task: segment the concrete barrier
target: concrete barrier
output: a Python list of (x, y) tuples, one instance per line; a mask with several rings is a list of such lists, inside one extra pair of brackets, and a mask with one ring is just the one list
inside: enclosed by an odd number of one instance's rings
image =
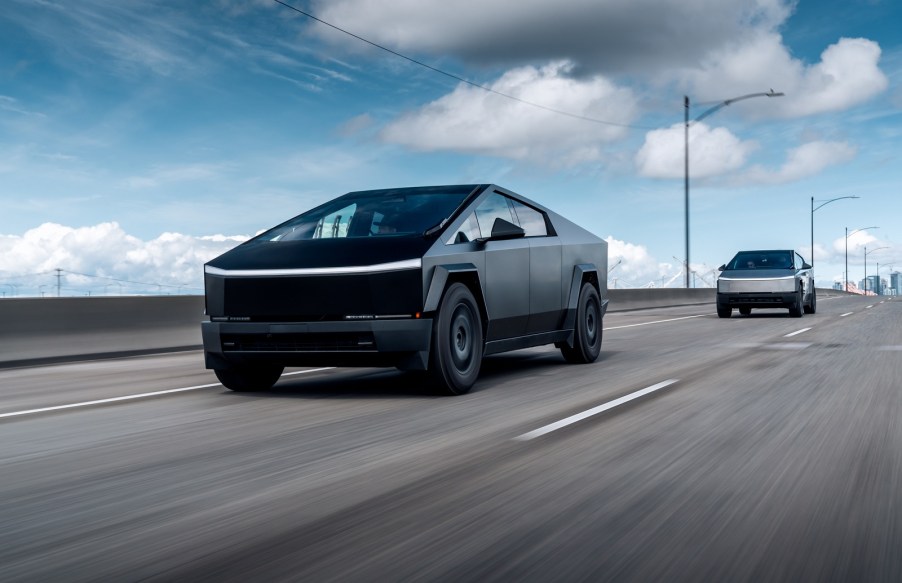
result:
[[(105, 297), (0, 299), (0, 367), (6, 367), (201, 348), (200, 325), (204, 318), (204, 298), (200, 296), (149, 296), (145, 297)], [(715, 289), (671, 289), (608, 289), (609, 311), (614, 312), (686, 305), (707, 305), (714, 313)], [(818, 289), (819, 298), (834, 295), (855, 295), (833, 290)]]
[(716, 290), (712, 288), (684, 289), (658, 288), (645, 288), (641, 289), (608, 289), (608, 296), (609, 302), (608, 311), (614, 312), (646, 309), (650, 308), (702, 304), (711, 304), (713, 308), (716, 298)]
[(161, 296), (157, 297), (102, 297), (7, 299), (0, 300), (0, 366), (13, 366), (178, 350), (201, 347), (200, 323), (204, 318), (204, 298), (200, 296)]

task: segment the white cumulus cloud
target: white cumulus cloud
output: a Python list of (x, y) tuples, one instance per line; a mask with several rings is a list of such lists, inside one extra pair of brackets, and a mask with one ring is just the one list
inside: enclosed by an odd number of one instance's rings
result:
[[(737, 170), (745, 165), (749, 155), (757, 146), (755, 142), (741, 140), (725, 128), (712, 128), (703, 123), (695, 123), (690, 128), (689, 137), (690, 174), (696, 178), (714, 176)], [(642, 176), (654, 178), (675, 178), (684, 176), (685, 144), (685, 132), (683, 124), (675, 124), (669, 128), (648, 132), (643, 145), (635, 156), (635, 165)]]
[[(527, 159), (565, 166), (601, 158), (601, 144), (622, 138), (626, 131), (623, 127), (588, 122), (520, 103), (465, 84), (460, 84), (453, 92), (389, 123), (380, 134), (385, 141), (421, 150), (453, 150), (516, 159)], [(489, 86), (492, 90), (547, 107), (591, 118), (629, 123), (637, 114), (634, 96), (629, 89), (619, 87), (600, 76), (584, 79), (569, 77), (573, 64), (562, 61), (539, 68), (528, 66), (511, 70)]]
[(608, 281), (610, 287), (614, 287), (615, 283), (617, 288), (637, 287), (660, 287), (667, 284), (671, 286), (678, 285), (682, 280), (676, 277), (680, 272), (680, 267), (667, 262), (659, 262), (651, 256), (645, 246), (616, 239), (611, 235), (604, 239), (608, 244)]
[(779, 169), (773, 171), (756, 165), (738, 179), (742, 184), (757, 183), (773, 184), (790, 182), (815, 175), (832, 166), (850, 161), (855, 157), (857, 150), (853, 145), (843, 142), (813, 141), (788, 151), (786, 160)]
[(201, 293), (203, 286), (203, 264), (248, 238), (244, 236), (194, 236), (176, 233), (166, 233), (146, 241), (128, 234), (114, 221), (85, 227), (71, 227), (53, 223), (45, 223), (20, 235), (0, 235), (0, 282), (5, 282), (4, 293), (23, 295), (55, 294), (56, 288), (56, 268), (63, 269), (62, 295), (158, 293)]
[(842, 38), (824, 50), (818, 63), (807, 64), (791, 55), (778, 33), (762, 32), (732, 46), (715, 51), (694, 71), (688, 75), (695, 94), (714, 99), (773, 90), (786, 94), (782, 97), (744, 101), (733, 106), (763, 116), (775, 116), (793, 118), (843, 110), (866, 101), (888, 88), (888, 79), (878, 66), (882, 50), (876, 42), (861, 38)]

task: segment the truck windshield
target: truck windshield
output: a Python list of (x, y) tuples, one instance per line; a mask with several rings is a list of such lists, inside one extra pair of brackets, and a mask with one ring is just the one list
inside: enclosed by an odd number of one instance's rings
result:
[(316, 239), (420, 235), (451, 217), (473, 190), (472, 186), (455, 186), (441, 189), (435, 187), (356, 192), (345, 195), (298, 216), (260, 235), (257, 239), (276, 242)]
[(792, 254), (786, 251), (757, 251), (755, 252), (739, 252), (726, 267), (730, 270), (767, 269), (793, 269)]

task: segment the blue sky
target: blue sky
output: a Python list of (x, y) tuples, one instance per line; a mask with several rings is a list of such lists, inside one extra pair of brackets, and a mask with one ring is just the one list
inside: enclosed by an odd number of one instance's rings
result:
[(785, 97), (749, 99), (722, 109), (691, 128), (691, 261), (701, 284), (713, 281), (712, 270), (743, 248), (795, 248), (809, 257), (810, 198), (861, 197), (833, 202), (815, 213), (815, 261), (818, 284), (827, 285), (843, 276), (845, 230), (874, 226), (849, 238), (849, 279), (862, 279), (864, 247), (874, 250), (867, 262), (902, 269), (900, 206), (902, 122), (902, 5), (886, 0), (807, 1), (759, 0), (567, 0), (552, 4), (535, 0), (406, 0), (380, 4), (362, 0), (302, 0), (291, 4), (400, 53), (520, 99), (614, 124), (593, 123), (562, 116), (468, 86), (363, 44), (268, 0), (191, 2), (7, 0), (0, 12), (0, 290), (9, 296), (49, 292), (54, 268), (66, 269), (65, 294), (128, 292), (142, 288), (113, 280), (148, 282), (145, 291), (199, 289), (202, 263), (248, 236), (349, 190), (429, 184), (496, 182), (553, 208), (610, 241), (611, 286), (678, 284), (683, 251), (683, 94), (691, 97), (693, 118), (723, 99), (774, 89)]

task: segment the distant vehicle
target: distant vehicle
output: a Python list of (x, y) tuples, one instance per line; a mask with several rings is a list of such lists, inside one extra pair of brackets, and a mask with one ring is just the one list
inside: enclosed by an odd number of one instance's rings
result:
[(720, 318), (730, 318), (733, 308), (738, 308), (740, 314), (748, 316), (753, 308), (788, 308), (791, 317), (802, 317), (803, 313), (813, 314), (816, 310), (816, 294), (812, 268), (797, 252), (790, 250), (759, 250), (755, 251), (741, 251), (729, 262), (718, 269), (722, 272), (717, 281), (717, 313)]
[(404, 370), (426, 370), (440, 389), (449, 394), (467, 393), (478, 377), (483, 355), (554, 343), (569, 363), (592, 363), (598, 358), (602, 340), (602, 320), (606, 310), (607, 242), (540, 205), (506, 189), (491, 184), (407, 188), (352, 192), (299, 215), (205, 264), (206, 309), (210, 321), (202, 324), (205, 362), (227, 388), (237, 391), (267, 390), (278, 380), (285, 366), (392, 366)]

